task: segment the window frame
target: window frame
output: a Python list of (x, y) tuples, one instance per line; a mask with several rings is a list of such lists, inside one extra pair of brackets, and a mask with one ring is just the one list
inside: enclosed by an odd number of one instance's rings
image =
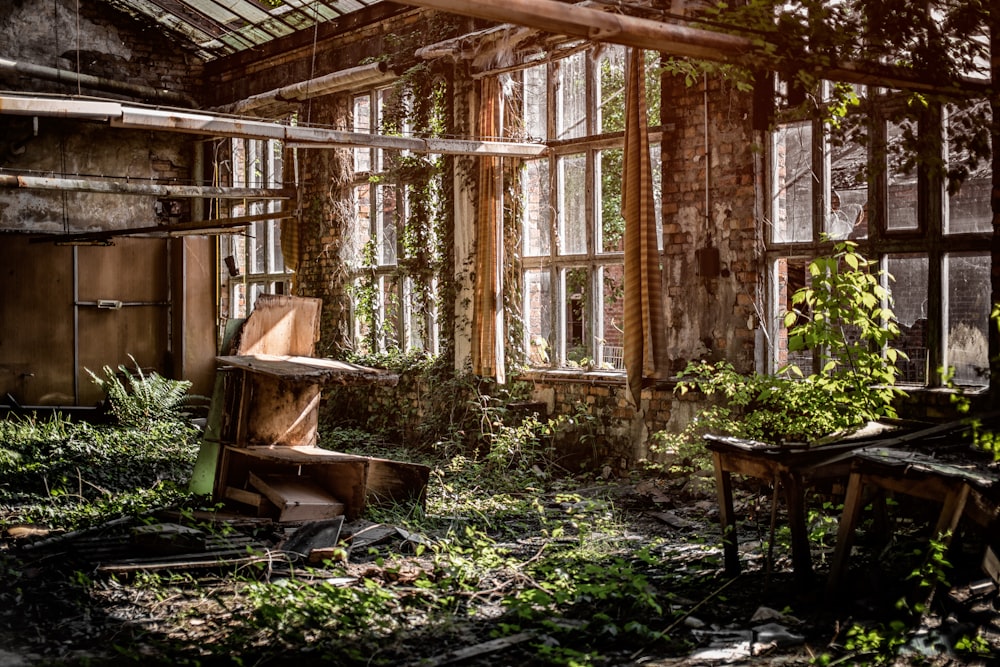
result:
[[(517, 85), (523, 85), (533, 68), (544, 67), (546, 82), (545, 114), (549, 149), (545, 157), (523, 161), (522, 166), (534, 162), (547, 164), (547, 210), (540, 221), (529, 221), (527, 205), (520, 212), (519, 222), (523, 242), (527, 242), (529, 226), (535, 232), (548, 226), (541, 252), (533, 253), (522, 246), (519, 259), (524, 291), (522, 295), (523, 353), (527, 364), (535, 370), (585, 367), (606, 372), (623, 372), (621, 330), (624, 324), (604, 321), (608, 305), (605, 301), (606, 279), (613, 280), (613, 272), (624, 273), (624, 246), (606, 250), (603, 246), (604, 221), (600, 197), (603, 182), (601, 169), (604, 151), (624, 150), (624, 133), (620, 130), (603, 131), (606, 100), (602, 100), (601, 59), (614, 47), (624, 64), (625, 47), (595, 45), (584, 48), (570, 48), (542, 64), (530, 63), (513, 73), (520, 77)], [(570, 138), (559, 138), (560, 76), (564, 62), (576, 58), (584, 59), (586, 75), (586, 111), (584, 115), (585, 131)], [(569, 158), (583, 158), (583, 239), (568, 251), (564, 248), (561, 168)], [(546, 310), (539, 319), (550, 322), (548, 336), (532, 330), (534, 295), (529, 288), (536, 277), (546, 275), (549, 288)], [(663, 128), (659, 123), (648, 128), (654, 173), (659, 174), (661, 166), (659, 159)], [(584, 290), (571, 293), (567, 286), (571, 272), (580, 270), (586, 275)], [(573, 339), (570, 334), (572, 316), (578, 308), (583, 312), (582, 340)], [(662, 186), (656, 194), (657, 226), (662, 229)], [(608, 325), (617, 330), (618, 339), (607, 337)], [(522, 168), (521, 199), (527, 199)], [(570, 307), (578, 293), (582, 302), (578, 307)], [(647, 58), (659, 58), (656, 52), (644, 52)], [(656, 80), (655, 96), (660, 96), (660, 81)], [(536, 126), (529, 118), (524, 118), (525, 126)], [(661, 238), (660, 253), (664, 258)]]
[[(219, 309), (220, 327), (227, 319), (248, 317), (260, 293), (287, 294), (291, 291), (293, 270), (285, 265), (281, 244), (280, 219), (251, 222), (243, 232), (219, 236)], [(224, 176), (231, 187), (279, 189), (283, 187), (284, 173), (284, 146), (280, 140), (243, 138), (234, 137), (226, 140), (219, 149), (228, 151), (230, 168)], [(279, 217), (283, 206), (281, 199), (259, 200), (225, 200), (225, 217), (238, 217), (271, 213)], [(263, 269), (258, 264), (258, 251), (263, 252)]]
[[(858, 113), (868, 113), (867, 183), (868, 187), (867, 234), (855, 240), (862, 255), (874, 260), (885, 273), (890, 258), (909, 257), (927, 257), (926, 327), (924, 342), (926, 349), (926, 372), (922, 385), (931, 389), (945, 386), (950, 381), (942, 371), (949, 362), (948, 343), (947, 261), (949, 257), (978, 253), (988, 257), (993, 231), (948, 232), (945, 220), (949, 205), (946, 180), (940, 170), (935, 171), (927, 161), (917, 163), (915, 178), (915, 223), (912, 227), (889, 229), (890, 190), (886, 149), (889, 139), (889, 126), (906, 100), (898, 91), (875, 89), (869, 91)], [(812, 157), (814, 184), (812, 198), (812, 238), (806, 241), (776, 240), (775, 167), (778, 158), (773, 140), (769, 142), (768, 169), (766, 173), (767, 209), (765, 241), (765, 282), (767, 298), (768, 372), (777, 372), (784, 361), (783, 311), (780, 307), (782, 287), (778, 266), (782, 260), (803, 259), (807, 261), (830, 251), (835, 241), (822, 241), (819, 237), (829, 200), (830, 174), (824, 148), (828, 143), (827, 127), (813, 120)], [(938, 103), (932, 102), (917, 120), (917, 131), (923, 141), (929, 141), (937, 153), (932, 158), (946, 159), (946, 115)], [(793, 116), (779, 117), (777, 127), (800, 121)], [(987, 377), (980, 383), (965, 383), (969, 388), (984, 389), (989, 385)], [(989, 358), (982, 360), (982, 368), (988, 373)], [(891, 292), (894, 285), (885, 278), (886, 286)], [(988, 280), (983, 287), (988, 295), (990, 286)], [(802, 370), (817, 372), (816, 366)], [(815, 169), (817, 160), (821, 161), (821, 169)]]

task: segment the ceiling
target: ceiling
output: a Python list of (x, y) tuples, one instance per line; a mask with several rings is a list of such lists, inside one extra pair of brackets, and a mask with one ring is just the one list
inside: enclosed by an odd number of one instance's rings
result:
[(207, 60), (233, 54), (265, 44), (276, 39), (346, 15), (378, 3), (382, 0), (104, 0), (109, 4), (131, 15), (152, 20), (169, 31), (191, 43), (198, 55)]

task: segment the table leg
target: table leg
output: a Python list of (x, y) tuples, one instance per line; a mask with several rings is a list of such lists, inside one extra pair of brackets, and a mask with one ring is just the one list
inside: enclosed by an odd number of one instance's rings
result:
[(838, 590), (853, 543), (854, 533), (863, 505), (862, 500), (862, 494), (864, 486), (861, 473), (856, 471), (851, 473), (846, 493), (844, 508), (839, 524), (835, 550), (830, 569), (826, 592), (827, 598), (831, 599), (838, 596)]
[(803, 483), (800, 476), (792, 472), (784, 472), (780, 477), (785, 490), (786, 504), (789, 524), (791, 533), (793, 570), (796, 580), (802, 583), (809, 583), (812, 574), (810, 545), (809, 545)]
[(720, 515), (720, 524), (722, 532), (725, 571), (728, 576), (735, 576), (739, 574), (740, 570), (732, 490), (731, 473), (724, 469), (721, 454), (717, 452), (712, 452)]

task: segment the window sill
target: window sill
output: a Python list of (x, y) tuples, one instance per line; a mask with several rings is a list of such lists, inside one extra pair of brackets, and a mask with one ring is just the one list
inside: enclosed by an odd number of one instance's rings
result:
[[(517, 374), (516, 379), (522, 381), (549, 383), (585, 383), (595, 385), (622, 386), (626, 385), (626, 374), (624, 370), (608, 369), (597, 369), (589, 370), (581, 368), (532, 368)], [(659, 390), (673, 391), (677, 383), (677, 379), (659, 380), (652, 385), (648, 379), (644, 384), (644, 389), (651, 388)]]

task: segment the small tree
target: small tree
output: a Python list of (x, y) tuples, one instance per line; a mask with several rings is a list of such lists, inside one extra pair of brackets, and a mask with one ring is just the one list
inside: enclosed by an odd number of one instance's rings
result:
[[(831, 254), (814, 260), (809, 265), (811, 284), (797, 290), (792, 297), (793, 309), (785, 314), (784, 321), (789, 333), (788, 346), (790, 351), (811, 351), (819, 357), (819, 372), (806, 378), (866, 420), (897, 416), (893, 401), (904, 392), (894, 385), (899, 372), (896, 362), (904, 354), (890, 345), (900, 332), (891, 309), (891, 296), (881, 282), (884, 271), (875, 270), (875, 262), (859, 254), (855, 242), (843, 241), (835, 245)], [(792, 363), (780, 370), (803, 378), (803, 371)]]

